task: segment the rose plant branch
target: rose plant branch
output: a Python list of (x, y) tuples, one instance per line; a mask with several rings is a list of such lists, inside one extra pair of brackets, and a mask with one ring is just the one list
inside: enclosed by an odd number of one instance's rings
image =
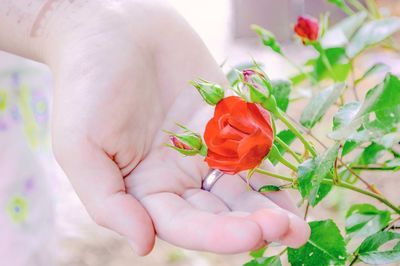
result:
[(317, 153), (314, 147), (313, 146), (304, 136), (287, 118), (282, 112), (278, 110), (275, 114), (277, 118), (283, 122), (299, 139), (303, 144), (307, 151), (311, 153), (312, 156), (317, 156)]
[[(322, 183), (332, 185), (350, 190), (373, 198), (379, 201), (387, 206), (397, 213), (400, 214), (400, 208), (395, 206), (395, 205), (385, 198), (380, 195), (357, 187), (342, 181), (337, 183), (336, 183), (331, 179), (324, 179), (323, 178)], [(296, 185), (297, 183), (297, 179), (282, 175), (269, 171), (262, 169), (256, 168), (256, 172), (278, 179), (285, 181), (290, 182)]]
[[(171, 143), (167, 145), (186, 156), (202, 155), (210, 169), (217, 169), (227, 175), (238, 175), (253, 190), (257, 189), (250, 182), (253, 174), (258, 173), (283, 181), (282, 185), (265, 185), (257, 190), (264, 193), (271, 193), (286, 189), (297, 189), (303, 202), (307, 202), (305, 216), (336, 187), (371, 198), (386, 206), (382, 210), (368, 203), (354, 204), (347, 210), (345, 228), (341, 232), (331, 219), (309, 222), (311, 233), (310, 240), (301, 249), (285, 248), (280, 254), (265, 257), (266, 246), (252, 255), (254, 259), (245, 266), (281, 266), (280, 256), (286, 254), (291, 265), (320, 266), (354, 264), (360, 261), (371, 264), (400, 261), (400, 234), (394, 232), (400, 213), (400, 207), (381, 193), (376, 186), (363, 178), (362, 171), (384, 171), (389, 174), (400, 170), (400, 155), (395, 148), (400, 127), (400, 116), (397, 111), (400, 104), (400, 79), (392, 74), (388, 74), (383, 82), (370, 89), (362, 101), (356, 85), (369, 76), (387, 70), (380, 63), (373, 66), (357, 79), (354, 72), (356, 59), (371, 46), (382, 46), (393, 33), (400, 30), (400, 19), (370, 16), (365, 13), (365, 7), (357, 0), (328, 0), (352, 15), (333, 29), (329, 29), (326, 15), (321, 17), (322, 22), (307, 16), (299, 17), (293, 29), (302, 44), (318, 51), (317, 55), (302, 66), (296, 64), (284, 54), (280, 45), (272, 33), (258, 26), (252, 26), (264, 45), (283, 57), (300, 72), (291, 78), (291, 82), (271, 80), (260, 66), (253, 61), (253, 66), (231, 71), (229, 78), (235, 95), (226, 98), (222, 87), (209, 81), (201, 80), (192, 83), (206, 102), (214, 107), (214, 115), (207, 123), (203, 136), (181, 126), (183, 134), (168, 132)], [(292, 90), (305, 88), (299, 84), (310, 86), (313, 95), (298, 121), (286, 113), (289, 103), (305, 96), (301, 91), (294, 97), (289, 96)], [(331, 107), (338, 109), (332, 119), (332, 130), (328, 137), (332, 139), (332, 145), (321, 140), (314, 135), (312, 128), (321, 121)], [(275, 165), (279, 163), (290, 169), (290, 177), (259, 167), (265, 159)], [(325, 37), (333, 33), (337, 34), (338, 28), (347, 39), (347, 43), (329, 46)], [(347, 241), (357, 237), (365, 237), (360, 246), (353, 252), (346, 252)], [(386, 252), (377, 248), (391, 240), (399, 241), (394, 248)], [(304, 153), (294, 150), (290, 144), (298, 139), (304, 147)], [(345, 98), (347, 88), (352, 88), (356, 103)], [(376, 8), (374, 1), (367, 0), (369, 15), (374, 13)], [(314, 139), (323, 149), (317, 150), (313, 143)], [(346, 232), (346, 242), (341, 233)], [(355, 29), (339, 29), (351, 26)], [(325, 84), (333, 84), (332, 86), (324, 88)], [(345, 86), (348, 80), (352, 86)], [(353, 152), (355, 156), (346, 155)]]
[(301, 157), (292, 149), (283, 141), (278, 137), (277, 138), (276, 136), (275, 141), (285, 149), (298, 163), (302, 163), (303, 161)]
[[(338, 160), (341, 164), (344, 167), (354, 176), (359, 180), (372, 192), (379, 194), (381, 194), (381, 193), (376, 187), (376, 186), (370, 183), (352, 170), (354, 168), (349, 166), (341, 159), (343, 158), (337, 157)], [(313, 138), (316, 141), (326, 150), (329, 148), (318, 138), (310, 131), (312, 130), (304, 130), (304, 127), (303, 129), (306, 134)], [(288, 116), (291, 120), (299, 126), (294, 119), (289, 116)], [(393, 170), (396, 169), (395, 167)]]

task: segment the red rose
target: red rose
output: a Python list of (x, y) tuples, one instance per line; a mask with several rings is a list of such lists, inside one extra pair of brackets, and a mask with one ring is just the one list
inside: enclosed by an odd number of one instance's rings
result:
[(218, 169), (228, 174), (235, 174), (241, 171), (252, 169), (258, 166), (269, 151), (273, 142), (273, 132), (269, 113), (256, 104), (246, 102), (239, 97), (235, 96), (230, 96), (220, 101), (216, 106), (214, 116), (207, 124), (204, 135), (205, 142), (208, 147), (208, 152), (205, 160), (208, 164), (210, 168)]
[(294, 28), (294, 30), (298, 36), (302, 38), (302, 39), (306, 39), (312, 41), (314, 41), (318, 39), (319, 31), (319, 24), (317, 20), (313, 18), (309, 17), (305, 17), (299, 16), (298, 19), (297, 23)]

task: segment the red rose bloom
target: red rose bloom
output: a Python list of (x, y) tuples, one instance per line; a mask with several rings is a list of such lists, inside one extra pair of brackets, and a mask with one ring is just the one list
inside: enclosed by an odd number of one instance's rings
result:
[(268, 154), (273, 142), (273, 132), (269, 113), (256, 104), (246, 102), (239, 97), (235, 96), (230, 96), (220, 101), (216, 106), (214, 116), (207, 124), (204, 135), (205, 142), (208, 147), (208, 153), (205, 159), (211, 169), (218, 169), (228, 174), (235, 174), (241, 171), (252, 169), (261, 163), (264, 157)]
[(306, 40), (314, 41), (318, 39), (319, 31), (319, 24), (317, 20), (313, 18), (309, 17), (303, 17), (301, 15), (298, 19), (297, 23), (294, 28), (295, 33), (300, 37), (303, 39), (308, 39)]

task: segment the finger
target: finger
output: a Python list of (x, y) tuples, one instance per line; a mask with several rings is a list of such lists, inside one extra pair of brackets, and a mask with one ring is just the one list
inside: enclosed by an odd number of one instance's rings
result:
[(216, 214), (224, 212), (229, 212), (230, 210), (225, 204), (222, 200), (215, 195), (207, 191), (200, 189), (188, 189), (182, 196), (185, 200), (191, 204), (194, 208)]
[[(270, 192), (260, 193), (268, 198), (273, 202), (280, 207), (289, 211), (299, 216), (301, 216), (300, 212), (293, 200), (288, 191), (282, 190), (283, 191)], [(278, 185), (276, 186), (282, 185), (282, 181), (267, 176), (263, 174), (258, 173), (254, 173), (250, 180), (250, 183), (255, 190), (259, 190), (262, 187), (266, 185)], [(245, 178), (244, 174), (239, 174), (244, 178)]]
[(195, 209), (187, 202), (176, 194), (170, 193), (159, 193), (146, 196), (142, 200), (143, 204), (149, 212), (153, 219), (157, 234), (161, 238), (173, 244), (184, 248), (219, 253), (237, 253), (252, 250), (260, 246), (260, 242), (262, 242), (262, 233), (257, 223), (248, 218), (223, 215), (218, 215)]
[[(274, 242), (279, 241), (280, 238), (286, 234), (289, 229), (289, 218), (286, 212), (285, 212), (278, 206), (264, 197), (265, 200), (262, 207), (253, 205), (255, 201), (250, 198), (259, 196), (263, 197), (262, 195), (256, 192), (250, 193), (249, 189), (245, 183), (237, 176), (228, 175), (224, 175), (217, 181), (210, 192), (214, 193), (223, 200), (230, 209), (234, 211), (242, 211), (255, 214), (251, 216), (260, 226), (262, 228), (264, 240), (268, 242)], [(263, 210), (256, 213), (255, 212), (259, 210)]]
[[(304, 220), (297, 216), (285, 210), (281, 209), (281, 213), (286, 212), (287, 219), (280, 222), (285, 223), (284, 225), (280, 224), (281, 229), (278, 234), (275, 230), (276, 238), (272, 241), (278, 242), (284, 245), (295, 248), (303, 245), (308, 239), (310, 234), (310, 230), (308, 224)], [(237, 199), (238, 203), (235, 205), (238, 210), (252, 212), (256, 212), (253, 215), (254, 218), (261, 223), (264, 223), (263, 219), (263, 215), (266, 216), (271, 215), (271, 202), (267, 198), (260, 194), (253, 191), (249, 191), (244, 193), (239, 197)], [(270, 235), (271, 230), (267, 226), (263, 226), (264, 230), (269, 230), (263, 234), (269, 233)]]
[[(247, 185), (237, 176), (233, 176), (225, 175), (214, 186), (212, 191), (222, 198), (233, 211), (243, 211), (253, 213), (251, 217), (259, 224), (263, 231), (264, 239), (269, 242), (279, 242), (288, 246), (297, 246), (305, 243), (308, 239), (309, 231), (307, 223), (301, 220), (301, 219), (280, 207), (261, 194), (255, 191), (249, 191)], [(296, 225), (300, 226), (296, 230), (292, 227)]]
[(281, 243), (286, 243), (284, 244), (293, 248), (298, 248), (304, 245), (309, 238), (311, 233), (311, 231), (309, 225), (301, 218), (296, 215), (289, 213), (290, 221), (290, 227), (286, 235), (281, 238)]
[(84, 140), (75, 141), (70, 138), (68, 145), (62, 145), (55, 142), (54, 149), (57, 159), (69, 178), (78, 195), (82, 201), (91, 217), (100, 225), (110, 229), (128, 238), (137, 254), (144, 255), (150, 252), (153, 247), (155, 239), (154, 229), (150, 218), (146, 211), (143, 207), (132, 195), (125, 193), (125, 185), (120, 170), (112, 160), (100, 149), (88, 141)]

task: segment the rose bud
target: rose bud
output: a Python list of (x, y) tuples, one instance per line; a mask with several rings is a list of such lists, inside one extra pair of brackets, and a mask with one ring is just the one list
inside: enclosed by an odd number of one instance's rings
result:
[(295, 33), (303, 40), (303, 44), (306, 41), (314, 41), (318, 39), (319, 35), (319, 25), (318, 20), (315, 19), (310, 17), (306, 17), (300, 16), (294, 28)]
[(259, 88), (259, 85), (262, 84), (262, 80), (265, 80), (265, 75), (262, 73), (258, 71), (251, 69), (246, 69), (242, 71), (243, 77), (243, 81), (246, 85), (246, 83), (250, 83), (251, 84), (257, 88)]
[(259, 71), (250, 69), (242, 70), (242, 82), (248, 87), (249, 91), (248, 93), (252, 102), (260, 104), (266, 109), (272, 112), (277, 111), (277, 106), (275, 98), (272, 94), (273, 86), (271, 82), (267, 76), (263, 73)]
[(218, 169), (228, 174), (235, 174), (242, 171), (252, 169), (258, 166), (263, 160), (271, 148), (274, 136), (269, 113), (257, 104), (247, 102), (237, 96), (230, 96), (220, 101), (216, 106), (213, 118), (207, 124), (204, 135), (205, 142), (208, 147), (208, 152), (205, 160), (211, 169)]
[(201, 138), (199, 135), (192, 133), (187, 133), (183, 134), (179, 134), (181, 135), (173, 134), (175, 135), (170, 135), (170, 138), (172, 145), (167, 144), (167, 146), (172, 148), (176, 150), (182, 154), (189, 156), (192, 156), (201, 153), (203, 147)]
[(202, 80), (199, 82), (192, 81), (191, 83), (199, 92), (203, 98), (206, 102), (207, 103), (211, 105), (215, 105), (221, 100), (224, 98), (224, 89), (220, 86), (217, 84), (211, 83), (204, 80)]

